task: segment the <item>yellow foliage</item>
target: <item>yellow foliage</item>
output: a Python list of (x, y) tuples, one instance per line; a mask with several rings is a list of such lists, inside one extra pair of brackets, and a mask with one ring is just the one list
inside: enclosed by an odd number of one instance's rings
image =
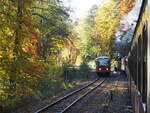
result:
[(113, 37), (115, 33), (115, 29), (119, 23), (120, 17), (119, 10), (120, 8), (118, 2), (112, 1), (111, 1), (102, 7), (100, 7), (97, 13), (97, 15), (95, 19), (95, 21), (97, 25), (97, 29), (99, 33), (100, 37), (101, 48), (105, 51), (109, 51), (111, 47), (110, 44)]

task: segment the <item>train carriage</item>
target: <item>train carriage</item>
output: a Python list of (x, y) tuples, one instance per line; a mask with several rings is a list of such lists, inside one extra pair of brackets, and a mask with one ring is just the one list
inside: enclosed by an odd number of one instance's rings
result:
[(137, 24), (133, 37), (131, 48), (130, 50), (127, 58), (128, 62), (126, 70), (128, 76), (129, 84), (130, 87), (129, 87), (131, 94), (132, 98), (132, 102), (134, 110), (135, 113), (150, 113), (150, 0), (143, 0), (142, 3), (141, 12), (140, 10), (139, 18), (137, 22)]

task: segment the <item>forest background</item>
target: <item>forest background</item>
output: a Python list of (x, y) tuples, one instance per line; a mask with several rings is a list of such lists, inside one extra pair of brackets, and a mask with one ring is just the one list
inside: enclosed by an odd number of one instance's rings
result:
[[(62, 1), (58, 0), (0, 0), (0, 69), (0, 111), (3, 111), (15, 108), (17, 106), (21, 103), (28, 103), (31, 98), (34, 100), (38, 100), (46, 96), (53, 95), (57, 92), (61, 90), (66, 89), (79, 80), (87, 79), (88, 75), (88, 71), (89, 67), (87, 64), (90, 60), (92, 60), (98, 56), (105, 55), (114, 56), (116, 52), (115, 43), (115, 33), (117, 27), (123, 29), (125, 25), (120, 24), (120, 20), (132, 9), (135, 4), (135, 0), (111, 0), (104, 5), (100, 6), (95, 5), (89, 10), (87, 15), (82, 19), (72, 21), (70, 17), (70, 13), (72, 10), (64, 5)], [(67, 68), (73, 66), (79, 66), (79, 71), (76, 73), (70, 74), (71, 78), (66, 78)], [(71, 75), (75, 74), (77, 76), (71, 76)]]

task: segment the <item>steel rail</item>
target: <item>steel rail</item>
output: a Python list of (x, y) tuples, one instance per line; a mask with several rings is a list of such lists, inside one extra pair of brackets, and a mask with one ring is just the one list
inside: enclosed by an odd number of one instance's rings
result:
[(59, 102), (67, 98), (80, 91), (84, 89), (98, 81), (100, 79), (97, 79), (88, 84), (79, 89), (76, 90), (70, 93), (69, 93), (66, 95), (62, 97), (61, 97), (55, 101), (49, 104), (48, 104), (45, 106), (36, 111), (35, 113), (39, 113), (44, 111), (48, 109), (48, 108), (53, 106)]
[(65, 113), (67, 111), (74, 105), (79, 101), (84, 98), (84, 97), (90, 93), (98, 87), (103, 84), (106, 79), (105, 79), (102, 81), (95, 87), (85, 93), (83, 93), (85, 94), (81, 96), (73, 102), (63, 110), (60, 112), (58, 113)]

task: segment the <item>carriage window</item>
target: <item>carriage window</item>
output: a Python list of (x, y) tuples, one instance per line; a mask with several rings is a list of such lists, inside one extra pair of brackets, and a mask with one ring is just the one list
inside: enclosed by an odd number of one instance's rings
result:
[(142, 63), (143, 67), (143, 80), (142, 78), (143, 81), (142, 90), (143, 88), (142, 93), (142, 100), (145, 104), (146, 103), (147, 91), (146, 93), (147, 89), (147, 27), (145, 24), (145, 27), (143, 29), (143, 43), (142, 41), (143, 47), (143, 54), (142, 52), (143, 56), (143, 65)]
[(133, 58), (134, 58), (136, 62), (133, 62), (133, 67), (134, 77), (135, 83), (137, 86), (138, 81), (137, 83), (137, 68), (138, 64), (137, 59), (138, 58), (137, 55), (138, 51), (137, 53), (138, 47), (137, 49), (137, 45), (136, 43), (134, 49), (133, 54)]
[[(141, 35), (138, 39), (138, 64), (137, 69), (138, 67), (138, 71), (137, 78), (138, 76), (137, 80), (138, 78), (138, 84), (137, 82), (138, 86), (138, 90), (141, 91), (141, 75), (142, 77), (141, 72), (141, 66), (142, 68), (141, 63)], [(141, 92), (140, 91), (140, 93), (141, 93)]]

